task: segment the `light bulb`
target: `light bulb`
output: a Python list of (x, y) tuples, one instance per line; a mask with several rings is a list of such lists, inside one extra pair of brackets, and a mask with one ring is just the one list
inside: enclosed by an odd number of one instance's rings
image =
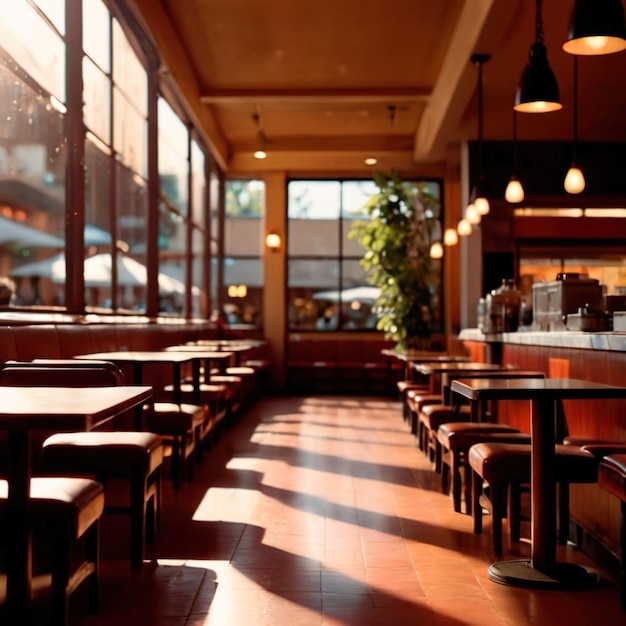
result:
[(265, 150), (260, 150), (262, 149), (255, 151), (253, 155), (256, 159), (265, 159), (267, 156), (267, 154)]
[(524, 190), (522, 185), (520, 181), (513, 175), (510, 180), (506, 188), (505, 193), (505, 198), (507, 202), (512, 203), (518, 203), (523, 202), (524, 198)]
[(444, 233), (444, 244), (447, 246), (452, 246), (458, 244), (458, 235), (456, 230), (452, 228), (447, 228)]
[(572, 163), (565, 178), (564, 185), (565, 191), (571, 194), (577, 194), (582, 192), (585, 187), (585, 180), (582, 171), (577, 167), (575, 163)]
[(467, 207), (465, 213), (465, 217), (470, 224), (475, 225), (479, 224), (481, 220), (481, 217), (474, 203), (470, 203)]
[(485, 215), (489, 213), (490, 207), (488, 199), (484, 197), (478, 197), (474, 200), (474, 204), (479, 215)]
[(443, 247), (441, 243), (437, 241), (432, 243), (430, 249), (430, 257), (434, 259), (439, 259), (443, 257), (444, 251)]
[(473, 229), (471, 223), (466, 219), (461, 219), (457, 225), (457, 229), (458, 235), (463, 236), (467, 236), (473, 233)]

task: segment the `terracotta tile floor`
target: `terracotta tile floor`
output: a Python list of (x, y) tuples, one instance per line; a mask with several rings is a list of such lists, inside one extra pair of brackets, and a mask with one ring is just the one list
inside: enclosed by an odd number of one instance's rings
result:
[[(550, 625), (587, 626), (591, 623), (626, 624), (626, 614), (619, 611), (618, 585), (605, 574), (600, 587), (583, 591), (533, 591), (495, 584), (486, 577), (490, 561), (489, 520), (481, 537), (472, 533), (471, 517), (453, 512), (450, 497), (439, 492), (439, 480), (417, 447), (401, 417), (400, 405), (394, 400), (332, 397), (263, 398), (226, 434), (197, 467), (195, 478), (176, 492), (166, 483), (162, 527), (157, 542), (148, 549), (151, 560), (140, 572), (131, 571), (126, 560), (127, 530), (121, 519), (105, 519), (102, 543), (101, 610), (95, 617), (87, 614), (81, 589), (72, 601), (73, 625), (227, 626), (372, 626), (376, 625), (447, 626)], [(560, 557), (590, 564), (582, 555), (569, 547)], [(510, 559), (529, 549), (523, 542)]]

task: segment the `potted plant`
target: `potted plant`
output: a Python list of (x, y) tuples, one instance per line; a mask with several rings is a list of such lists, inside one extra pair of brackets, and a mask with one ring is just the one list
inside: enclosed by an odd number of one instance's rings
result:
[(430, 345), (430, 340), (433, 330), (434, 285), (435, 279), (430, 256), (430, 247), (434, 226), (438, 224), (439, 202), (428, 189), (427, 185), (402, 182), (399, 171), (394, 169), (389, 176), (377, 170), (374, 179), (379, 191), (370, 198), (362, 210), (369, 215), (369, 220), (358, 220), (354, 222), (348, 237), (361, 243), (366, 252), (359, 264), (366, 270), (368, 283), (380, 287), (380, 294), (373, 307), (377, 317), (377, 329), (385, 332), (385, 338), (396, 340), (396, 350), (427, 349)]

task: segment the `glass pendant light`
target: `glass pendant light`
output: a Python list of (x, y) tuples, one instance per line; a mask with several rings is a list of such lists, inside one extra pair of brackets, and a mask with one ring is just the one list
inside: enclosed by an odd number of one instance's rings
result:
[(471, 223), (465, 218), (460, 220), (457, 226), (457, 231), (459, 236), (468, 236), (472, 234), (473, 230)]
[(441, 259), (444, 254), (444, 250), (441, 242), (437, 241), (431, 244), (430, 251), (430, 257), (433, 259)]
[(253, 114), (253, 119), (257, 128), (257, 148), (253, 154), (256, 159), (264, 159), (267, 157), (266, 144), (266, 140), (265, 136), (263, 132), (260, 128), (260, 117), (258, 113)]
[(444, 245), (448, 246), (455, 246), (458, 242), (458, 235), (457, 231), (453, 228), (447, 228), (444, 233)]
[(576, 55), (602, 55), (620, 52), (626, 49), (626, 24), (622, 0), (576, 0), (571, 15), (568, 34), (568, 39), (562, 46), (566, 52)]
[(514, 108), (513, 113), (513, 172), (505, 190), (505, 198), (508, 203), (519, 203), (523, 202), (525, 196), (523, 186), (516, 176), (517, 170), (517, 112)]
[(483, 65), (490, 59), (490, 55), (484, 54), (474, 54), (471, 59), (478, 67), (478, 86), (477, 90), (478, 102), (478, 147), (479, 177), (470, 194), (470, 200), (479, 216), (476, 223), (480, 222), (480, 216), (488, 214), (490, 210), (490, 205), (488, 199), (488, 189), (486, 178), (484, 174), (483, 153)]
[(573, 158), (569, 169), (566, 175), (564, 183), (564, 188), (567, 193), (574, 194), (581, 193), (585, 187), (585, 181), (583, 173), (576, 163), (576, 152), (578, 140), (578, 132), (577, 128), (578, 120), (578, 73), (577, 69), (578, 57), (574, 55), (573, 107), (574, 125), (573, 148)]
[(520, 112), (535, 113), (550, 112), (560, 110), (562, 106), (559, 100), (559, 91), (556, 79), (549, 65), (547, 57), (547, 50), (543, 42), (542, 0), (536, 0), (536, 16), (535, 41), (530, 48), (529, 61), (523, 72), (516, 94), (514, 109)]

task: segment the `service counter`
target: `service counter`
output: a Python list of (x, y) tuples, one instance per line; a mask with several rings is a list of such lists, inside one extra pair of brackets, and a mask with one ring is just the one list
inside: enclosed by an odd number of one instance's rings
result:
[[(574, 378), (617, 385), (626, 385), (626, 333), (614, 332), (582, 332), (572, 331), (544, 332), (524, 331), (487, 335), (478, 329), (465, 329), (458, 336), (469, 355), (484, 354), (485, 360), (508, 365), (515, 365), (524, 369), (544, 371), (547, 376), (557, 378)], [(616, 555), (619, 551), (619, 501), (595, 485), (571, 485), (571, 518)], [(626, 441), (626, 400), (577, 400), (563, 403), (568, 433), (574, 436)], [(529, 412), (522, 402), (500, 403), (497, 409), (498, 421), (505, 422), (529, 433)]]

